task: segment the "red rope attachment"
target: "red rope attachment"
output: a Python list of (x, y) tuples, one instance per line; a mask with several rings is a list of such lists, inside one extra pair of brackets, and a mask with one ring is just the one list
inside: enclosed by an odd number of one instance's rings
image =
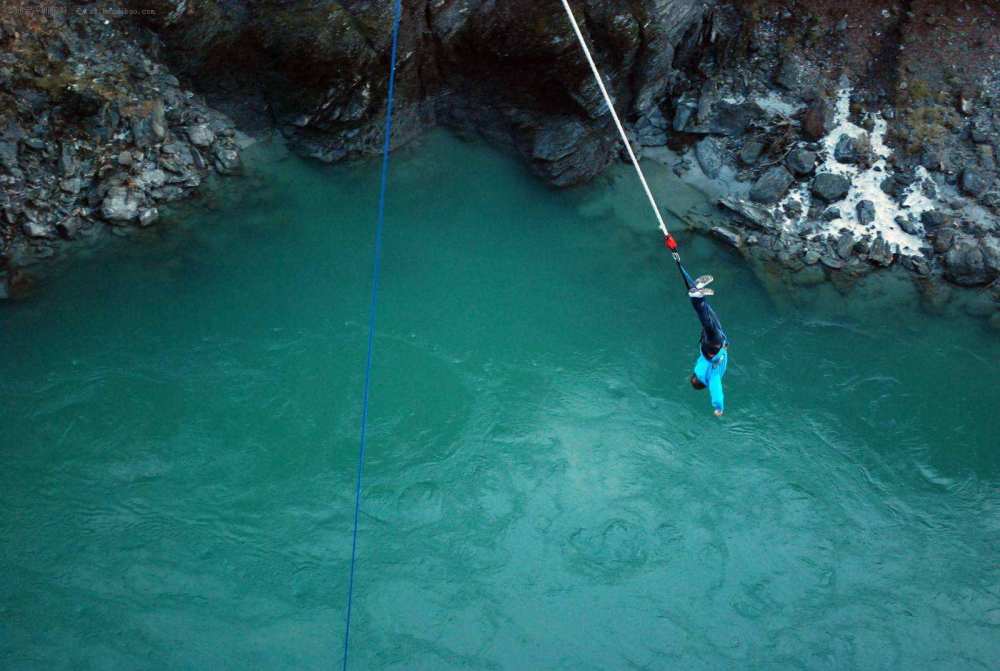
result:
[(664, 238), (665, 243), (665, 247), (672, 252), (677, 252), (678, 246), (675, 240), (671, 234), (669, 234)]

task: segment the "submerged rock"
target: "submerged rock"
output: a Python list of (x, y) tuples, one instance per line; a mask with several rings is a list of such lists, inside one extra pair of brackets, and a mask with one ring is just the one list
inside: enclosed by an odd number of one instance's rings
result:
[(236, 149), (218, 145), (214, 151), (215, 165), (218, 172), (223, 175), (237, 175), (242, 173), (242, 165), (239, 152)]

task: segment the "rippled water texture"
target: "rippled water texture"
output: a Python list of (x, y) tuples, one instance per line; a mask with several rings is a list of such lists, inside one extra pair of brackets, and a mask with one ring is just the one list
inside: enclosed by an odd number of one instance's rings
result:
[[(585, 190), (555, 193), (535, 182), (515, 160), (440, 134), (398, 154), (392, 175), (351, 649), (353, 669), (988, 669), (1000, 658), (998, 340), (975, 321), (921, 314), (894, 283), (877, 283), (855, 295), (853, 307), (821, 291), (807, 303), (769, 294), (741, 260), (707, 240), (681, 234), (692, 272), (716, 275), (716, 305), (732, 338), (727, 417), (716, 421), (705, 396), (687, 383), (698, 327), (632, 178), (623, 170)], [(7, 669), (338, 669), (342, 643), (378, 165), (323, 167), (289, 158), (259, 166), (258, 187), (70, 268), (27, 302), (0, 308), (0, 455), (0, 667)], [(676, 211), (697, 214), (702, 202), (655, 170), (657, 185)]]

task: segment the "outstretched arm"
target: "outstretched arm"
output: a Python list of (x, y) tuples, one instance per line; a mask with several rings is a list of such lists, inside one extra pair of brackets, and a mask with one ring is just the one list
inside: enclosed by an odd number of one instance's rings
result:
[(710, 381), (708, 387), (710, 393), (712, 405), (715, 410), (716, 416), (721, 416), (724, 411), (724, 394), (722, 380), (720, 375), (715, 375)]

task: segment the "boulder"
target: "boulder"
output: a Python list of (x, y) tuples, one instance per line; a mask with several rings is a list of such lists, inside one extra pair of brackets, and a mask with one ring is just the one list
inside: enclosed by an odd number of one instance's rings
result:
[(802, 86), (805, 75), (805, 66), (801, 58), (793, 52), (785, 56), (774, 75), (774, 82), (779, 86), (790, 91), (796, 91)]
[(139, 225), (143, 227), (151, 226), (154, 223), (159, 219), (159, 212), (157, 208), (154, 207), (150, 208), (143, 208), (139, 213)]
[(140, 204), (139, 198), (137, 194), (123, 186), (114, 186), (109, 189), (101, 205), (101, 214), (107, 220), (113, 222), (126, 222), (134, 220), (137, 216)]
[(867, 256), (871, 262), (882, 267), (889, 267), (893, 262), (895, 256), (889, 243), (879, 234), (872, 244)]
[(876, 209), (874, 203), (869, 200), (861, 200), (856, 207), (857, 219), (860, 224), (866, 226), (873, 223), (876, 219)]
[(860, 158), (860, 153), (858, 150), (858, 144), (856, 139), (846, 134), (842, 134), (838, 140), (834, 152), (834, 157), (836, 161), (846, 164), (855, 164), (859, 162)]
[(735, 248), (738, 248), (742, 246), (742, 239), (739, 234), (725, 227), (717, 226), (710, 229), (710, 233), (715, 237), (725, 242)]
[(725, 196), (719, 200), (719, 205), (724, 208), (738, 214), (751, 223), (763, 229), (772, 229), (776, 227), (776, 223), (770, 212), (765, 208), (742, 199), (732, 196)]
[(687, 128), (691, 120), (696, 114), (698, 110), (698, 103), (688, 98), (681, 98), (677, 103), (672, 123), (672, 127), (675, 132), (684, 132)]
[(842, 199), (849, 193), (851, 186), (851, 182), (847, 177), (831, 173), (820, 173), (814, 178), (811, 190), (814, 195), (828, 203), (832, 203)]
[(959, 235), (951, 248), (943, 258), (945, 277), (956, 284), (963, 286), (982, 286), (993, 282), (1000, 274), (1000, 242), (995, 238), (988, 238), (981, 241), (968, 235)]
[(223, 175), (237, 175), (242, 173), (242, 167), (239, 152), (235, 149), (220, 145), (214, 150), (215, 166), (218, 172)]
[(989, 187), (987, 180), (979, 173), (969, 168), (965, 168), (962, 173), (960, 184), (962, 192), (971, 197), (977, 198), (985, 193)]
[(783, 166), (775, 166), (764, 173), (751, 188), (750, 197), (752, 201), (762, 204), (773, 204), (780, 201), (794, 181), (792, 174)]
[(822, 99), (817, 99), (810, 104), (805, 113), (802, 119), (802, 130), (805, 137), (810, 140), (814, 141), (818, 141), (825, 137), (833, 128), (834, 115), (828, 103)]
[(923, 226), (927, 231), (932, 231), (951, 222), (951, 218), (944, 213), (938, 210), (930, 210), (922, 213), (920, 219)]
[(764, 143), (757, 139), (749, 139), (744, 143), (739, 155), (739, 159), (743, 164), (748, 166), (756, 164), (765, 149)]
[(203, 148), (211, 146), (215, 139), (215, 134), (209, 125), (204, 123), (193, 125), (186, 128), (186, 132), (190, 141), (194, 146)]
[(836, 254), (841, 258), (845, 260), (850, 259), (853, 255), (854, 250), (858, 242), (850, 232), (846, 230), (842, 231), (837, 241), (835, 247)]
[(723, 153), (723, 149), (718, 140), (713, 137), (706, 137), (697, 143), (695, 150), (696, 157), (700, 166), (707, 177), (714, 179), (718, 178), (724, 162)]
[(908, 216), (900, 216), (896, 217), (895, 221), (902, 231), (908, 234), (918, 236), (923, 234), (923, 230), (919, 223), (913, 215)]
[(817, 157), (817, 153), (803, 148), (798, 148), (791, 151), (786, 160), (786, 164), (793, 174), (797, 176), (805, 176), (811, 174), (815, 168)]

